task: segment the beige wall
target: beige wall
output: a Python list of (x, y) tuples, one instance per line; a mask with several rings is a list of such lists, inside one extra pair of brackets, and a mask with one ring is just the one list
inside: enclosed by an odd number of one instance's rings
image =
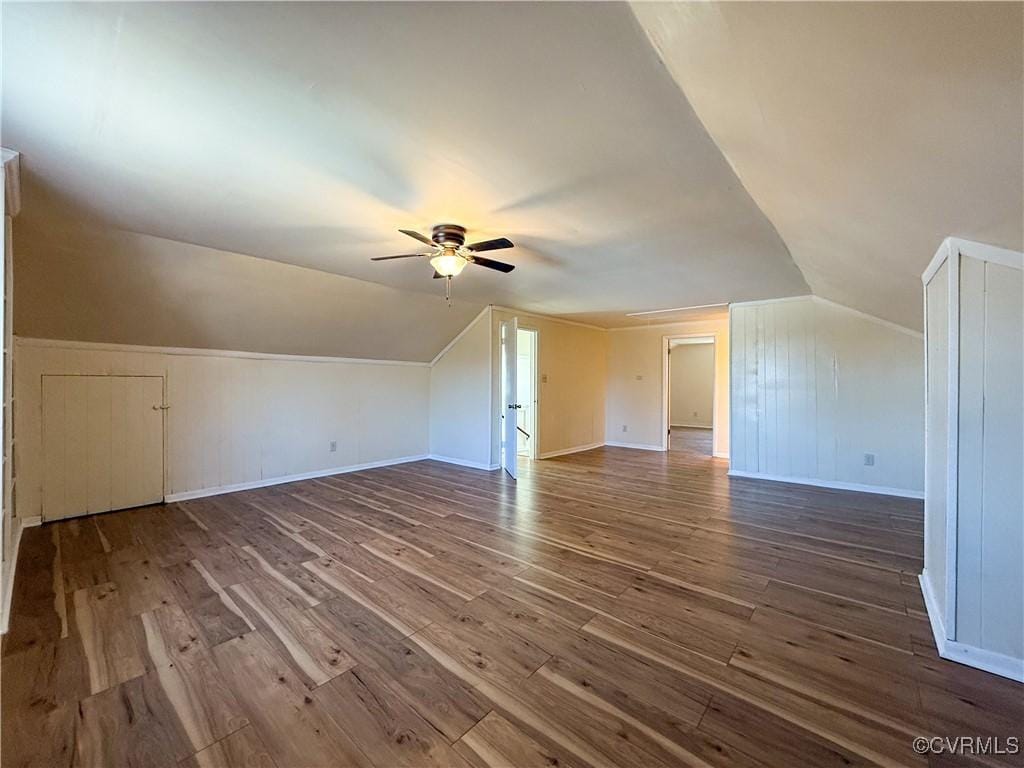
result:
[(496, 465), (500, 460), (499, 402), (500, 398), (500, 321), (518, 316), (520, 327), (538, 330), (538, 372), (541, 382), (539, 386), (537, 426), (539, 434), (538, 459), (554, 454), (603, 444), (605, 429), (605, 400), (608, 370), (607, 363), (608, 331), (504, 309), (494, 309), (492, 328), (492, 365), (495, 372), (492, 382), (492, 431), (491, 462)]
[[(15, 334), (31, 337), (155, 346), (429, 362), (481, 310), (481, 304), (460, 300), (448, 308), (441, 293), (426, 295), (290, 265), (144, 235), (112, 231), (100, 235), (86, 230), (58, 235), (34, 230), (19, 217), (14, 226), (19, 245), (16, 256)], [(422, 276), (429, 283), (429, 269)]]
[(714, 383), (714, 344), (682, 344), (672, 347), (670, 358), (670, 393), (669, 404), (670, 422), (671, 426), (713, 427)]
[(663, 424), (666, 393), (663, 372), (664, 349), (667, 339), (674, 336), (688, 336), (709, 335), (715, 338), (715, 429), (713, 450), (716, 456), (729, 457), (729, 332), (727, 319), (719, 319), (612, 330), (609, 336), (606, 442), (613, 444), (661, 450), (664, 439)]
[(487, 307), (438, 359), (430, 370), (430, 453), (435, 457), (478, 468), (490, 468), (491, 347), (490, 324), (491, 309)]
[[(41, 514), (42, 461), (41, 380), (42, 375), (163, 375), (167, 401), (165, 428), (165, 494), (172, 495), (209, 491), (293, 476), (425, 456), (428, 452), (429, 368), (425, 365), (293, 358), (192, 353), (178, 354), (170, 350), (131, 351), (109, 345), (58, 345), (19, 340), (15, 351), (17, 515), (24, 518)], [(330, 441), (337, 441), (336, 452), (329, 451)]]

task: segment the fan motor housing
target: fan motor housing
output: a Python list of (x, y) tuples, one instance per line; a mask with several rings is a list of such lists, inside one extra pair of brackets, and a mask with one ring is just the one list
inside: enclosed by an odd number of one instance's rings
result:
[(432, 230), (432, 240), (439, 245), (460, 246), (464, 245), (466, 229), (460, 225), (450, 224), (436, 224)]

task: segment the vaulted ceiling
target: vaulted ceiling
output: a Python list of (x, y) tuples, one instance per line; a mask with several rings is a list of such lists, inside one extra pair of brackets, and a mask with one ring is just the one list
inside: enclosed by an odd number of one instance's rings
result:
[[(500, 255), (518, 266), (509, 276), (470, 267), (455, 282), (456, 297), (467, 309), (491, 302), (613, 326), (628, 324), (625, 312), (815, 293), (906, 325), (920, 326), (919, 274), (943, 236), (951, 234), (1021, 247), (1021, 5), (669, 4), (482, 3), (253, 3), (3, 4), (3, 145), (22, 152), (25, 248), (44, 250), (63, 237), (65, 250), (79, 248), (76, 227), (132, 232), (310, 268), (434, 297), (437, 317), (451, 316), (425, 261), (370, 262), (368, 257), (416, 250), (397, 228), (427, 229), (439, 220), (463, 223), (474, 239), (506, 235), (519, 246)], [(402, 313), (399, 297), (376, 310)], [(430, 322), (418, 297), (417, 324)]]

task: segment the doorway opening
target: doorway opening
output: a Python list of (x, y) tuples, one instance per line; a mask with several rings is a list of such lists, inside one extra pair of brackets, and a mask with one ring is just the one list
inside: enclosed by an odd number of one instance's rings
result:
[(715, 364), (716, 345), (714, 335), (665, 337), (664, 356), (663, 448), (670, 451), (683, 451), (704, 456), (712, 456), (716, 429), (715, 416), (716, 409)]
[(517, 402), (522, 407), (516, 410), (517, 456), (522, 458), (537, 459), (537, 423), (538, 399), (537, 374), (538, 368), (537, 359), (538, 333), (535, 329), (518, 328), (516, 349), (517, 357), (516, 375), (517, 383)]

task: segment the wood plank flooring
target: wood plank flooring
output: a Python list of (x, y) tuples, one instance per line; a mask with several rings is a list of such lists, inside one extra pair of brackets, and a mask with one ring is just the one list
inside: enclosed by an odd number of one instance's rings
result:
[[(609, 448), (523, 465), (518, 485), (499, 474), (423, 462), (46, 525), (24, 531), (10, 629), (2, 644), (2, 757), (4, 766), (277, 766), (417, 766), (492, 767), (928, 765), (911, 747), (914, 735), (1022, 735), (1024, 686), (937, 658), (915, 575), (921, 569), (922, 509), (916, 501), (727, 478), (726, 462), (709, 458), (700, 439), (688, 448), (681, 433), (669, 454)], [(985, 756), (931, 764), (1021, 764), (1019, 756)]]

